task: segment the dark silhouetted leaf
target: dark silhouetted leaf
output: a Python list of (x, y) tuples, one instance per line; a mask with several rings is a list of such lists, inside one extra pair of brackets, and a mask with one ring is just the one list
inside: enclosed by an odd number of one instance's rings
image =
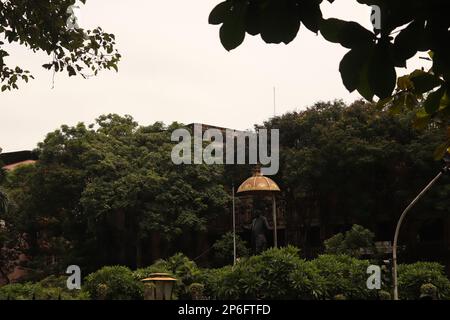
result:
[(390, 56), (389, 48), (387, 45), (379, 44), (375, 46), (370, 59), (369, 66), (368, 74), (369, 84), (375, 94), (381, 99), (391, 96), (392, 93), (395, 88), (397, 78), (395, 69), (394, 64)]
[(333, 18), (322, 20), (320, 27), (320, 31), (324, 38), (329, 41), (335, 43), (339, 43), (343, 46), (347, 48), (354, 48), (354, 47), (373, 42), (375, 35), (370, 31), (366, 29), (359, 24), (355, 22), (350, 22)]
[(267, 43), (273, 43), (278, 44), (282, 42), (286, 44), (290, 43), (296, 36), (300, 27), (300, 20), (298, 16), (296, 2), (291, 0), (273, 0), (268, 2), (262, 9), (261, 16), (261, 29), (260, 31), (262, 39)]
[(399, 33), (395, 39), (394, 46), (394, 58), (399, 66), (406, 67), (406, 60), (410, 59), (417, 53), (418, 49), (418, 45), (415, 45), (418, 41), (424, 31), (424, 21), (414, 21)]
[(248, 2), (236, 2), (231, 11), (226, 18), (220, 30), (220, 38), (221, 42), (225, 49), (229, 51), (234, 49), (240, 45), (244, 41), (245, 37), (245, 19), (248, 7)]
[(68, 66), (67, 69), (69, 76), (74, 76), (76, 75), (76, 71), (75, 70), (72, 66)]
[(245, 28), (246, 32), (252, 35), (256, 35), (260, 33), (261, 31), (261, 24), (260, 20), (261, 16), (260, 7), (257, 3), (253, 2), (252, 1), (249, 5), (247, 12), (245, 24)]
[(374, 92), (372, 88), (369, 83), (369, 64), (365, 63), (363, 67), (361, 72), (359, 85), (357, 89), (360, 94), (367, 100), (369, 101), (373, 101)]
[(445, 92), (444, 88), (442, 87), (437, 90), (429, 94), (427, 98), (424, 103), (424, 107), (426, 112), (429, 114), (433, 114), (433, 113), (437, 112), (440, 106), (440, 102)]
[(223, 23), (226, 19), (227, 16), (230, 12), (232, 5), (231, 1), (224, 1), (216, 6), (211, 12), (208, 20), (209, 24), (216, 25)]
[(301, 21), (307, 28), (315, 33), (318, 33), (320, 27), (320, 23), (322, 20), (322, 13), (320, 7), (320, 1), (300, 1), (298, 9)]
[(410, 79), (414, 85), (415, 92), (419, 94), (422, 94), (428, 92), (432, 90), (441, 84), (442, 82), (439, 78), (432, 74), (421, 70), (416, 70), (411, 74)]
[(367, 62), (367, 58), (369, 50), (369, 47), (358, 47), (349, 51), (343, 58), (340, 63), (339, 70), (341, 74), (341, 77), (346, 88), (351, 92), (357, 89), (359, 85), (361, 80), (361, 76), (364, 66)]

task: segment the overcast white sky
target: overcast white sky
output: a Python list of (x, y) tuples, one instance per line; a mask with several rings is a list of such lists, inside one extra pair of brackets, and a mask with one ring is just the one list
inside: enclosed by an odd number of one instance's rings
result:
[[(23, 84), (19, 91), (0, 94), (0, 146), (4, 152), (31, 149), (51, 131), (63, 124), (73, 125), (81, 121), (91, 123), (99, 115), (107, 113), (130, 114), (141, 124), (146, 125), (158, 121), (169, 123), (176, 121), (186, 123), (199, 122), (242, 130), (273, 116), (273, 87), (277, 87), (277, 114), (296, 109), (302, 109), (320, 100), (344, 99), (349, 102), (359, 98), (358, 94), (349, 94), (342, 84), (338, 70), (339, 61), (348, 50), (336, 44), (328, 43), (303, 27), (296, 40), (288, 45), (267, 45), (258, 37), (247, 36), (243, 45), (231, 52), (227, 52), (220, 44), (217, 26), (208, 25), (207, 21), (210, 10), (221, 0), (178, 0), (174, 1), (136, 0), (88, 0), (87, 5), (81, 8), (82, 27), (89, 28), (99, 26), (116, 35), (119, 49), (123, 57), (118, 73), (106, 71), (93, 79), (69, 78), (64, 74), (57, 74), (55, 88), (51, 89), (52, 73), (42, 69), (41, 65), (51, 60), (44, 55), (34, 54), (19, 47), (10, 48), (9, 64), (18, 65), (32, 71), (37, 79), (28, 84)], [(322, 5), (326, 16), (356, 20), (368, 28), (370, 9), (353, 1), (340, 0), (331, 5), (326, 1)], [(409, 70), (424, 64), (416, 59), (409, 64)]]

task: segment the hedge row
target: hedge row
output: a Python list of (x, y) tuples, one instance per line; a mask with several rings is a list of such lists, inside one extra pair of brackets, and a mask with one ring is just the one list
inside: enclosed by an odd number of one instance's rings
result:
[[(259, 255), (241, 260), (235, 267), (229, 266), (218, 269), (199, 269), (197, 265), (182, 254), (178, 254), (166, 260), (160, 260), (151, 266), (133, 271), (123, 266), (107, 266), (87, 276), (80, 291), (68, 291), (65, 286), (66, 277), (49, 277), (36, 284), (12, 284), (0, 288), (0, 299), (86, 299), (105, 299), (118, 300), (143, 299), (144, 288), (140, 280), (155, 272), (166, 272), (177, 278), (174, 293), (176, 299), (289, 299), (315, 300), (324, 299), (389, 299), (388, 288), (384, 286), (383, 291), (368, 290), (366, 285), (367, 277), (367, 268), (371, 263), (367, 260), (362, 260), (344, 255), (321, 255), (316, 260), (307, 261), (301, 258), (298, 249), (292, 246), (280, 249), (270, 249)], [(412, 264), (399, 266), (399, 290), (401, 299), (419, 299), (422, 288), (436, 288), (440, 299), (450, 299), (450, 281), (445, 275), (443, 266), (437, 263), (419, 262)]]

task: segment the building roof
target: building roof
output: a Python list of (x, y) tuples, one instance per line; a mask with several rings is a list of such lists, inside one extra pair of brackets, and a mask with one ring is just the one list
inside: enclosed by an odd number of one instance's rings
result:
[(38, 161), (34, 160), (25, 160), (23, 161), (22, 161), (15, 163), (4, 166), (3, 169), (7, 171), (12, 171), (16, 169), (21, 166), (32, 165), (36, 163)]

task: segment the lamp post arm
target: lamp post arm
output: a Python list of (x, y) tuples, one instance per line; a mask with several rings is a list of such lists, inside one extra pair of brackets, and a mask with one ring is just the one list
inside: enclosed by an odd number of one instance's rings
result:
[(232, 188), (232, 212), (233, 218), (232, 216), (233, 224), (233, 266), (236, 265), (237, 257), (236, 237), (236, 221), (235, 202), (235, 188), (233, 183)]
[(403, 221), (405, 217), (410, 210), (423, 196), (438, 180), (444, 174), (445, 170), (443, 170), (422, 190), (419, 194), (408, 206), (403, 212), (398, 221), (395, 232), (393, 244), (392, 248), (393, 262), (393, 276), (394, 296), (394, 300), (398, 300), (398, 289), (397, 266), (397, 247), (399, 232)]

